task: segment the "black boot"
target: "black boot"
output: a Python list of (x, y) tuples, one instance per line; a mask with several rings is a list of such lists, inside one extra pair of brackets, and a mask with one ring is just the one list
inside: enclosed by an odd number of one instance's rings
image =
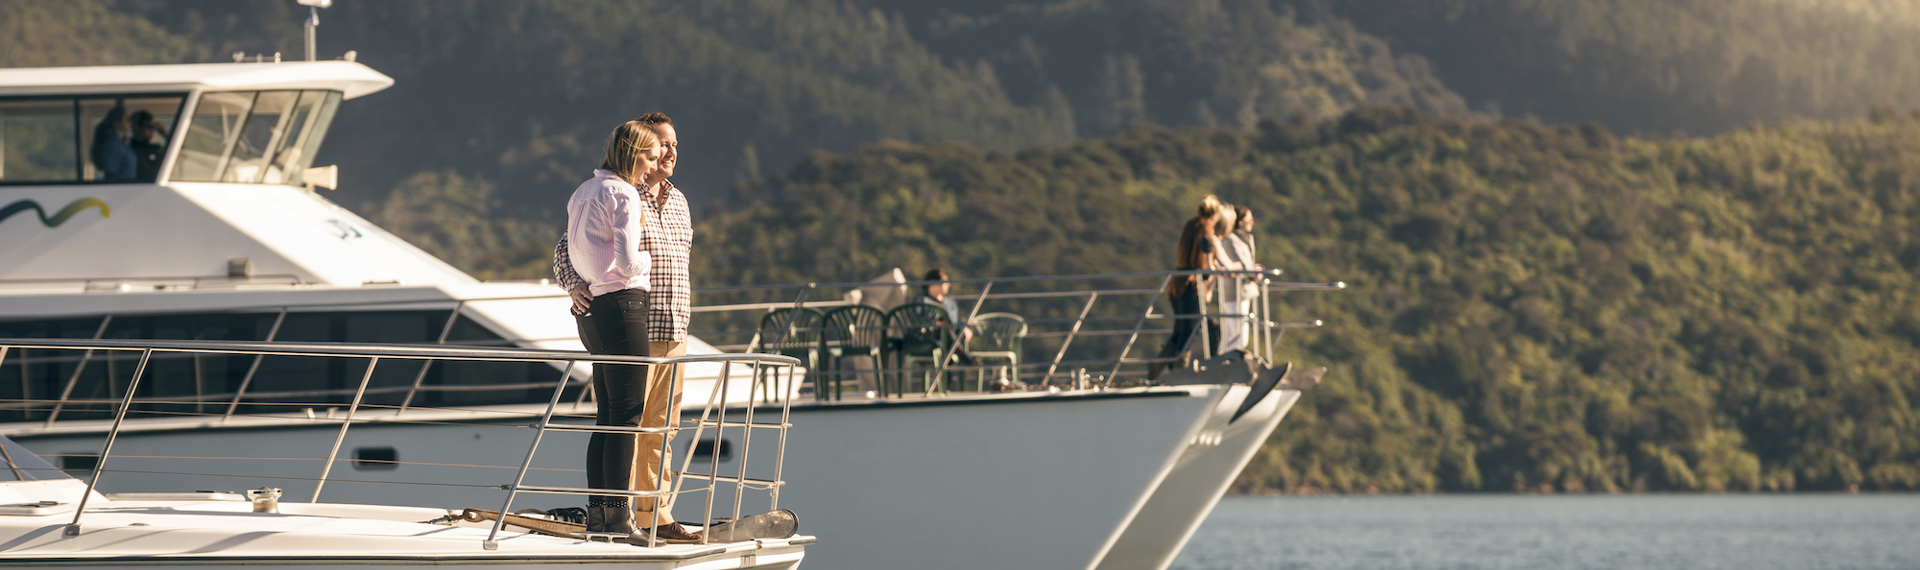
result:
[(586, 532), (624, 534), (634, 534), (636, 529), (630, 504), (623, 501), (615, 505), (589, 505), (588, 510)]
[(603, 522), (604, 528), (602, 532), (631, 535), (637, 532), (632, 509), (626, 503), (621, 505), (604, 507)]
[(606, 508), (599, 506), (590, 504), (586, 509), (585, 524), (586, 532), (604, 532), (605, 524), (605, 516)]

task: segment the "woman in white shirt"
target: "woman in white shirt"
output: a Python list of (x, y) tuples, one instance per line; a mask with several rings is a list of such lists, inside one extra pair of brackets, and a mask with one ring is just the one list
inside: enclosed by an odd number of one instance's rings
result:
[[(1223, 216), (1225, 229), (1218, 253), (1220, 258), (1216, 264), (1220, 269), (1235, 270), (1257, 270), (1262, 267), (1255, 261), (1252, 234), (1253, 216), (1246, 206), (1235, 205), (1223, 209), (1223, 213), (1231, 212), (1231, 216)], [(1222, 313), (1246, 315), (1251, 313), (1252, 301), (1257, 295), (1258, 277), (1239, 275), (1221, 279), (1223, 285), (1220, 289), (1220, 309)], [(1249, 337), (1248, 319), (1244, 317), (1222, 317), (1218, 353), (1244, 349)]]
[[(592, 297), (587, 316), (599, 340), (598, 354), (648, 356), (647, 322), (651, 261), (643, 242), (645, 230), (642, 200), (638, 187), (658, 166), (664, 149), (653, 131), (640, 121), (629, 121), (614, 130), (600, 168), (575, 190), (567, 205), (569, 257), (575, 270), (587, 284)], [(648, 372), (642, 365), (595, 365), (594, 383), (597, 425), (640, 427)], [(595, 433), (590, 438), (587, 462), (589, 488), (627, 490), (634, 489), (636, 435)], [(588, 532), (636, 533), (632, 508), (626, 496), (589, 496), (587, 526)]]

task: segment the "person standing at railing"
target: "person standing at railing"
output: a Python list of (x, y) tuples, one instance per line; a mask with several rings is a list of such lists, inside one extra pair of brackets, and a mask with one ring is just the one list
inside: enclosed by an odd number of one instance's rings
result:
[[(1240, 204), (1222, 209), (1222, 223), (1216, 228), (1224, 228), (1216, 261), (1217, 268), (1228, 270), (1258, 270), (1262, 268), (1255, 260), (1252, 234), (1253, 217), (1249, 208)], [(1237, 275), (1222, 279), (1219, 293), (1221, 313), (1249, 315), (1258, 292), (1259, 276)], [(1221, 317), (1217, 353), (1245, 349), (1249, 336), (1248, 317)]]
[[(586, 313), (599, 347), (588, 347), (595, 354), (649, 356), (647, 321), (651, 260), (642, 243), (645, 238), (644, 208), (638, 186), (658, 168), (662, 150), (657, 136), (639, 121), (630, 121), (614, 129), (601, 167), (574, 191), (567, 205), (568, 259), (586, 284), (590, 298)], [(632, 366), (595, 365), (596, 425), (640, 427), (647, 379), (644, 370)], [(632, 490), (637, 446), (635, 435), (595, 433), (590, 438), (587, 465), (590, 488)], [(587, 531), (635, 533), (633, 512), (626, 496), (596, 495), (588, 499)]]
[[(1169, 280), (1166, 291), (1172, 304), (1175, 318), (1172, 331), (1159, 353), (1159, 358), (1178, 358), (1176, 364), (1184, 366), (1196, 328), (1201, 325), (1201, 315), (1209, 294), (1211, 275), (1176, 275)], [(1222, 206), (1216, 196), (1208, 195), (1202, 200), (1195, 215), (1184, 224), (1176, 252), (1175, 270), (1183, 271), (1215, 269), (1215, 253), (1221, 249), (1216, 231), (1220, 220)], [(1167, 364), (1158, 362), (1149, 365), (1149, 379), (1157, 378)]]
[[(690, 209), (683, 193), (669, 181), (677, 164), (677, 133), (668, 116), (655, 112), (636, 118), (657, 138), (662, 151), (658, 165), (638, 186), (645, 230), (642, 245), (651, 262), (646, 319), (649, 355), (660, 357), (686, 355), (687, 332), (691, 314), (689, 264), (692, 233)], [(685, 369), (672, 366), (648, 366), (641, 425), (650, 427), (677, 426)], [(586, 315), (596, 297), (574, 268), (569, 251), (569, 236), (563, 236), (556, 245), (554, 271), (557, 281), (570, 292), (583, 343), (590, 352), (600, 352), (597, 331)], [(661, 435), (639, 435), (629, 489), (651, 490), (663, 467), (671, 464), (671, 448), (662, 454)], [(669, 541), (696, 541), (700, 538), (677, 523), (671, 513), (672, 499), (639, 498), (633, 502), (634, 518), (641, 528), (652, 526), (658, 504), (659, 538)], [(596, 392), (603, 394), (603, 367), (594, 368)]]

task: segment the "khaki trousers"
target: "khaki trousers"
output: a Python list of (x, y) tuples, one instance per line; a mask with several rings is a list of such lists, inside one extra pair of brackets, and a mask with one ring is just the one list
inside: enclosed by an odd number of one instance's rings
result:
[[(657, 365), (649, 367), (641, 426), (646, 427), (677, 426), (679, 422), (680, 392), (684, 382), (684, 366)], [(638, 448), (635, 456), (635, 467), (632, 472), (635, 479), (628, 488), (635, 490), (652, 491), (664, 465), (670, 476), (665, 479), (667, 488), (672, 489), (672, 455), (670, 446), (666, 447), (663, 455), (660, 435), (644, 434), (637, 436)], [(652, 528), (656, 500), (652, 498), (636, 498), (633, 503), (637, 525), (642, 528)], [(686, 355), (686, 342), (649, 342), (649, 354), (655, 358)], [(672, 500), (669, 496), (659, 508), (660, 523), (673, 523)], [(672, 441), (669, 433), (667, 441)]]

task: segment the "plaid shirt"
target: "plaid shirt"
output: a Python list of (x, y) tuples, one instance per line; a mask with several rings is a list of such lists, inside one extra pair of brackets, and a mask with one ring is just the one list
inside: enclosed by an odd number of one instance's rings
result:
[[(645, 232), (640, 244), (651, 256), (648, 326), (650, 341), (685, 342), (690, 318), (690, 296), (689, 255), (693, 235), (689, 207), (684, 195), (670, 181), (640, 189), (646, 213)], [(566, 237), (562, 237), (555, 246), (553, 270), (556, 279), (562, 287), (570, 291), (585, 283), (571, 265)], [(660, 205), (657, 192), (662, 186), (668, 194), (666, 203)]]

